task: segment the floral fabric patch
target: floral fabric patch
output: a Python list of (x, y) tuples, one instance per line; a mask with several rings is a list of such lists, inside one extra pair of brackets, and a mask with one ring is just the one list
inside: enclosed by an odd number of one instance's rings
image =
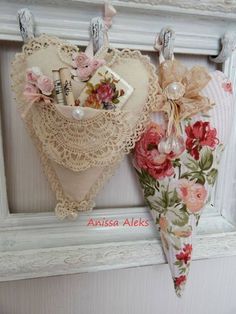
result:
[(117, 108), (120, 109), (125, 103), (133, 92), (133, 88), (124, 80), (116, 73), (104, 65), (103, 67), (98, 70), (90, 80), (86, 83), (86, 87), (82, 92), (79, 97), (79, 102), (81, 106), (94, 108), (97, 109), (113, 110)]

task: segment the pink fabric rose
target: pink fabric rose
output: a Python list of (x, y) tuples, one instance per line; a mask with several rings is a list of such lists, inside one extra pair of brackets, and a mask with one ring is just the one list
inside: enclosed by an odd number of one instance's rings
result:
[(233, 94), (233, 90), (232, 83), (229, 81), (225, 82), (222, 84), (222, 86), (225, 92), (227, 92), (231, 94)]
[[(73, 56), (73, 66), (76, 70), (76, 75), (83, 81), (84, 81), (88, 80), (95, 71), (101, 66), (105, 64), (105, 60), (100, 59), (96, 59), (89, 57), (86, 53), (82, 52), (83, 53), (75, 54)], [(72, 74), (75, 72), (72, 70), (73, 71)]]
[(81, 68), (77, 68), (76, 73), (76, 74), (81, 81), (85, 81), (89, 80), (89, 79), (94, 71), (91, 67), (90, 65), (87, 67)]
[(43, 75), (39, 77), (37, 81), (37, 85), (40, 90), (41, 90), (42, 94), (47, 95), (47, 96), (51, 95), (54, 88), (54, 84), (52, 79), (44, 75)]
[(112, 88), (109, 84), (101, 84), (96, 91), (97, 93), (98, 99), (103, 102), (110, 102), (112, 99), (114, 95), (114, 92)]
[(199, 211), (203, 208), (207, 196), (207, 192), (204, 186), (202, 185), (186, 179), (179, 179), (178, 184), (177, 191), (179, 196), (183, 201), (190, 212), (195, 213)]
[(76, 68), (85, 67), (89, 66), (89, 65), (91, 61), (91, 59), (86, 53), (82, 52), (78, 54), (74, 54), (72, 58), (73, 60), (73, 67)]
[(152, 123), (148, 128), (139, 141), (136, 145), (134, 154), (136, 162), (139, 168), (147, 171), (150, 175), (156, 179), (163, 179), (168, 176), (172, 176), (174, 173), (174, 169), (171, 161), (168, 156), (164, 154), (160, 154), (158, 150), (158, 145), (161, 139), (164, 135), (164, 130), (158, 124)]
[(33, 67), (31, 68), (26, 70), (26, 81), (32, 83), (36, 83), (38, 79), (42, 74), (42, 73), (39, 67)]
[(40, 99), (41, 95), (39, 90), (36, 86), (29, 83), (26, 83), (25, 87), (24, 88), (23, 94), (25, 97), (27, 101), (32, 102), (33, 102)]
[(101, 59), (93, 59), (92, 62), (92, 67), (95, 71), (96, 70), (100, 67), (105, 64), (105, 60)]

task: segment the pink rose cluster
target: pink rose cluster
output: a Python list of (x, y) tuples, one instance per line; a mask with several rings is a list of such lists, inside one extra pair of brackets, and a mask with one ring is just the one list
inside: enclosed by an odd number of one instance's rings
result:
[(42, 73), (39, 67), (32, 67), (32, 68), (26, 70), (26, 82), (25, 86), (24, 91), (23, 93), (27, 100), (33, 102), (43, 99), (46, 101), (50, 100), (49, 99), (48, 95), (49, 97), (51, 95), (54, 88), (53, 80), (47, 76)]
[(165, 133), (161, 126), (155, 123), (151, 123), (135, 147), (134, 157), (139, 168), (145, 170), (154, 178), (160, 180), (170, 176), (174, 175), (174, 168), (172, 162), (172, 160), (178, 157), (183, 152), (181, 151), (178, 155), (171, 152), (168, 154), (160, 153), (158, 149), (158, 145), (163, 137), (165, 136)]
[(190, 181), (186, 179), (180, 179), (178, 182), (177, 192), (179, 196), (185, 204), (187, 208), (191, 213), (195, 213), (201, 210), (203, 207), (205, 203), (207, 195), (207, 192), (204, 186), (193, 181)]
[(74, 69), (71, 72), (74, 76), (79, 78), (82, 81), (87, 81), (96, 70), (101, 66), (105, 64), (105, 60), (101, 59), (96, 59), (89, 56), (84, 52), (80, 52), (82, 53), (77, 53), (73, 55), (72, 60), (73, 58), (73, 63), (72, 65)]

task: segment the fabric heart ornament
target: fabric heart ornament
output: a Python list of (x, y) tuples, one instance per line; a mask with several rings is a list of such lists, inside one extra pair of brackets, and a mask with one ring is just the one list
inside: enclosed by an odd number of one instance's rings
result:
[[(154, 105), (155, 96), (157, 92), (157, 78), (154, 67), (150, 62), (148, 57), (143, 56), (137, 51), (111, 49), (104, 46), (92, 59), (79, 51), (77, 47), (53, 37), (43, 35), (31, 40), (23, 46), (22, 53), (16, 54), (12, 67), (12, 73), (13, 87), (22, 117), (37, 148), (46, 174), (57, 199), (56, 213), (59, 218), (76, 217), (78, 212), (92, 209), (95, 205), (94, 200), (98, 192), (104, 185), (108, 178), (112, 175), (122, 159), (134, 146), (146, 126), (150, 110)], [(85, 78), (94, 74), (90, 71), (95, 70), (104, 64), (126, 81), (134, 90), (122, 107), (112, 110), (104, 110), (91, 107), (79, 107), (73, 106), (73, 97), (76, 101), (86, 85)], [(71, 105), (63, 105), (59, 87), (52, 71), (66, 68), (67, 73), (73, 74), (77, 67), (78, 77), (82, 76), (82, 80), (71, 77), (66, 79), (63, 91)], [(113, 82), (109, 81), (112, 85), (113, 90), (108, 90), (107, 84), (98, 94), (106, 100), (111, 93), (115, 93)], [(124, 95), (123, 91), (115, 94), (117, 98)], [(89, 73), (85, 71), (87, 61), (89, 65)], [(114, 103), (119, 102), (115, 98)]]
[(229, 137), (232, 123), (234, 99), (232, 93), (232, 85), (222, 72), (216, 71), (209, 75), (203, 67), (195, 67), (189, 70), (177, 60), (163, 61), (160, 67), (160, 81), (161, 89), (156, 101), (156, 112), (152, 114), (152, 119), (141, 138), (137, 143), (134, 150), (133, 161), (144, 195), (145, 200), (151, 212), (153, 218), (159, 231), (163, 249), (169, 265), (177, 296), (181, 296), (185, 286), (192, 257), (193, 240), (202, 211), (210, 200), (212, 191), (216, 181), (221, 153)]

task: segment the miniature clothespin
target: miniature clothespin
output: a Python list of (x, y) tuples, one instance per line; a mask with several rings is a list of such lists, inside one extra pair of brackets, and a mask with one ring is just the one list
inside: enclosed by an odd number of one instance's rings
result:
[(116, 10), (109, 2), (105, 2), (104, 18), (98, 17), (92, 18), (90, 24), (90, 28), (91, 40), (89, 45), (87, 49), (86, 48), (86, 53), (90, 54), (91, 56), (91, 51), (92, 49), (94, 54), (104, 45), (108, 45), (108, 37), (107, 33), (112, 24), (112, 18), (117, 14)]
[(19, 10), (17, 16), (18, 21), (21, 35), (24, 42), (25, 43), (26, 43), (31, 39), (35, 37), (35, 24), (33, 15), (29, 9), (27, 8), (23, 8)]
[(235, 32), (229, 31), (225, 33), (221, 40), (221, 44), (222, 46), (221, 50), (218, 56), (216, 57), (210, 57), (210, 60), (213, 62), (218, 63), (222, 63), (226, 61), (231, 55), (234, 50), (235, 50), (236, 46), (236, 37)]
[(165, 60), (172, 60), (174, 55), (174, 49), (175, 33), (173, 29), (169, 26), (165, 27), (164, 27), (157, 36), (155, 41), (154, 48), (160, 52), (160, 61), (162, 62)]

